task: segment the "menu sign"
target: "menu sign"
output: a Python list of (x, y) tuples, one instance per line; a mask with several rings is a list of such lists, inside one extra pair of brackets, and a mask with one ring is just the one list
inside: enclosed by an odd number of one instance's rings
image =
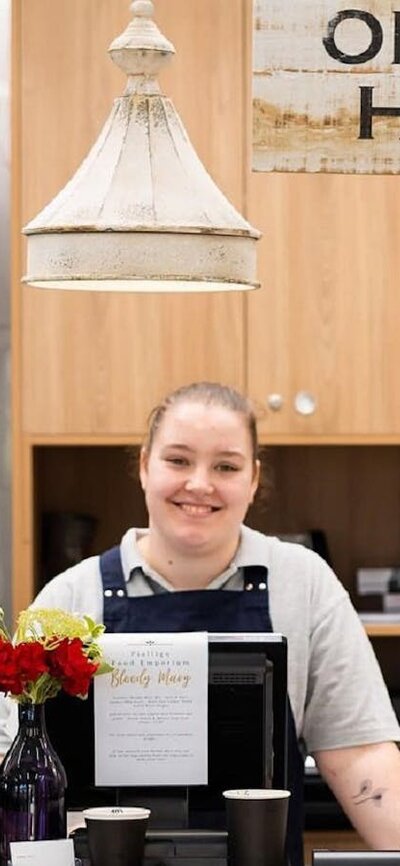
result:
[(95, 679), (95, 781), (97, 785), (114, 786), (207, 784), (208, 637), (206, 632), (178, 634), (105, 634), (101, 639), (105, 657), (113, 667), (112, 672)]

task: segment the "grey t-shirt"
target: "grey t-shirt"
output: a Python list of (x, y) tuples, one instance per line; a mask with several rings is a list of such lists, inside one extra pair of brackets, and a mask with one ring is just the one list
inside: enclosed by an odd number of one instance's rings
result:
[[(274, 630), (285, 635), (288, 640), (288, 688), (298, 736), (302, 738), (308, 752), (388, 741), (400, 741), (400, 730), (373, 650), (345, 589), (325, 562), (315, 553), (299, 545), (282, 541), (242, 526), (240, 545), (233, 561), (225, 572), (214, 580), (207, 589), (222, 588), (228, 590), (241, 589), (243, 585), (242, 568), (248, 565), (267, 565), (269, 572), (268, 582), (271, 618)], [(102, 622), (103, 598), (98, 556), (85, 560), (50, 581), (35, 599), (34, 606), (58, 607), (78, 613), (85, 613)], [(129, 529), (121, 540), (121, 559), (129, 595), (151, 595), (158, 586), (167, 591), (173, 589), (165, 579), (150, 570), (142, 560), (136, 544), (137, 539), (145, 530)], [(14, 723), (8, 718), (4, 700), (0, 704), (0, 752)]]

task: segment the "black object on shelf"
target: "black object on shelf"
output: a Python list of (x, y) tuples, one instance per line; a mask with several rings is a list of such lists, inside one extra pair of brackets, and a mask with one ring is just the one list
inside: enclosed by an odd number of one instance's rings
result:
[(311, 532), (312, 545), (312, 549), (322, 557), (326, 561), (328, 565), (332, 567), (332, 561), (325, 532), (319, 529), (313, 529), (309, 532)]
[(92, 546), (98, 522), (97, 518), (91, 515), (72, 512), (52, 511), (43, 513), (41, 517), (41, 541), (40, 574), (42, 585), (56, 575), (79, 562), (92, 553)]

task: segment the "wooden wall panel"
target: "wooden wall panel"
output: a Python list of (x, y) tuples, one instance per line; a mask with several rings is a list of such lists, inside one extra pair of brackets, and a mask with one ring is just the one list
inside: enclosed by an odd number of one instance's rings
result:
[[(208, 377), (242, 385), (244, 372), (243, 300), (242, 296), (105, 296), (48, 292), (14, 285), (14, 292), (21, 291), (20, 342), (14, 349), (21, 352), (22, 430), (30, 434), (66, 434), (139, 433), (143, 428), (148, 411), (166, 390), (190, 380)], [(15, 0), (20, 89), (13, 92), (19, 121), (19, 170), (22, 176), (22, 194), (16, 205), (23, 225), (62, 187), (88, 150), (109, 111), (112, 100), (124, 88), (124, 77), (107, 56), (106, 47), (130, 20), (128, 0)], [(164, 91), (173, 97), (195, 146), (210, 172), (238, 207), (242, 207), (244, 180), (244, 125), (243, 108), (244, 66), (242, 46), (244, 3), (239, 0), (191, 0), (189, 16), (185, 0), (157, 0), (157, 22), (176, 46), (177, 56), (164, 76)]]

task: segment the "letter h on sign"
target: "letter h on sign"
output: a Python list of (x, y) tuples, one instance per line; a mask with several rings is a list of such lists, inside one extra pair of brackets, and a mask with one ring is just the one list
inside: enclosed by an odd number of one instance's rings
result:
[(359, 139), (373, 139), (372, 130), (372, 122), (373, 116), (400, 116), (400, 107), (391, 107), (387, 106), (373, 107), (373, 92), (374, 88), (371, 86), (360, 86), (360, 130)]

